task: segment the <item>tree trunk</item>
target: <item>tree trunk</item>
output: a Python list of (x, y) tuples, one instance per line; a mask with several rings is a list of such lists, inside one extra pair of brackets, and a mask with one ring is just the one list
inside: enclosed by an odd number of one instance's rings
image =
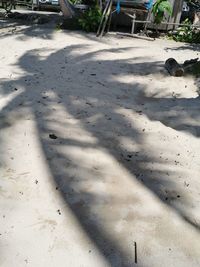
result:
[(75, 16), (76, 15), (76, 11), (74, 5), (69, 2), (71, 1), (67, 0), (59, 0), (62, 13), (63, 13), (64, 17), (69, 18), (71, 18)]
[(174, 58), (170, 58), (165, 62), (165, 66), (168, 71), (172, 77), (173, 76), (179, 77), (183, 76), (184, 72), (183, 68), (182, 68)]
[(200, 26), (200, 11), (196, 11), (195, 14), (193, 24), (196, 26)]

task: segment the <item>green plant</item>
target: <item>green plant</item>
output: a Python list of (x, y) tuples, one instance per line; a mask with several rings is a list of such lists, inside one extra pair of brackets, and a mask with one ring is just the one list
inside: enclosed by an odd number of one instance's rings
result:
[(87, 32), (95, 32), (97, 29), (100, 22), (102, 13), (99, 7), (97, 6), (95, 6), (88, 9), (88, 10), (83, 13), (81, 17), (78, 21), (81, 28)]
[(200, 43), (200, 30), (196, 29), (192, 27), (191, 28), (191, 23), (188, 18), (183, 22), (184, 26), (179, 27), (176, 32), (170, 35), (172, 39), (176, 40), (175, 41), (191, 43)]
[(157, 0), (153, 6), (152, 12), (154, 16), (154, 23), (156, 24), (160, 24), (163, 20), (165, 16), (165, 13), (168, 13), (171, 17), (172, 13), (172, 7), (169, 1), (167, 0)]

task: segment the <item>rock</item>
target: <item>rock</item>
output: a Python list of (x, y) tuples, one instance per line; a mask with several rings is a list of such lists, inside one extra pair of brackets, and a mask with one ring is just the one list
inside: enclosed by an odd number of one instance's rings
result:
[(59, 208), (57, 211), (60, 216), (61, 214), (61, 212)]
[(49, 134), (49, 138), (52, 139), (57, 139), (58, 137), (54, 134)]

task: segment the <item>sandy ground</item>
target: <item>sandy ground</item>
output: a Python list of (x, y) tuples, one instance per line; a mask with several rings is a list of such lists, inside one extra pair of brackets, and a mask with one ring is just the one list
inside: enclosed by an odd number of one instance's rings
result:
[[(146, 267), (200, 267), (200, 140), (200, 99), (198, 95), (198, 81), (191, 77), (174, 78), (169, 76), (163, 67), (164, 60), (174, 56), (179, 62), (196, 57), (200, 54), (200, 48), (162, 40), (152, 42), (148, 41), (110, 36), (98, 40), (94, 36), (76, 32), (61, 32), (50, 28), (19, 26), (1, 21), (0, 26), (0, 199), (0, 266), (5, 267), (37, 266), (60, 267), (129, 267), (133, 266)], [(137, 260), (135, 250), (135, 241), (137, 245)]]

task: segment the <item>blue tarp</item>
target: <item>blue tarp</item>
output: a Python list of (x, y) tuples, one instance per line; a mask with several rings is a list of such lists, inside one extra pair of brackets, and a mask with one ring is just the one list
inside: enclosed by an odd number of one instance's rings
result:
[(145, 3), (145, 8), (148, 9), (148, 10), (152, 8), (154, 0), (149, 0), (149, 2)]
[(143, 7), (147, 9), (147, 10), (151, 9), (152, 5), (153, 7), (154, 0), (117, 0), (116, 3), (117, 1), (116, 8), (116, 12), (119, 13), (120, 13), (120, 6), (122, 5), (126, 5), (132, 7), (130, 6), (138, 7), (136, 6), (140, 7)]

